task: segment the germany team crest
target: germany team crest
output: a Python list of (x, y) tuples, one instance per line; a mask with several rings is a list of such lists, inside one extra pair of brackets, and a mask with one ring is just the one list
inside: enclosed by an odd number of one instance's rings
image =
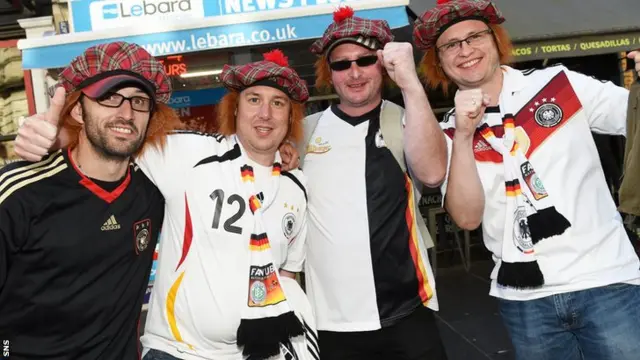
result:
[(135, 223), (134, 226), (134, 239), (135, 249), (137, 254), (146, 250), (151, 240), (151, 223), (150, 219), (146, 219)]
[(272, 263), (265, 266), (250, 266), (250, 272), (249, 285), (250, 289), (248, 303), (248, 307), (262, 307), (277, 304), (285, 300), (285, 297), (277, 276), (276, 271)]

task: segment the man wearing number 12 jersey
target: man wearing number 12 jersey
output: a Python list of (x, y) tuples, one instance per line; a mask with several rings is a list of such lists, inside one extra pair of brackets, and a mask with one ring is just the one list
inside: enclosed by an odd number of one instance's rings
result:
[(292, 277), (303, 267), (307, 200), (304, 177), (298, 169), (288, 172), (281, 169), (279, 147), (286, 138), (295, 141), (301, 136), (304, 101), (309, 97), (306, 85), (288, 65), (282, 53), (276, 50), (265, 55), (265, 60), (238, 66), (225, 66), (221, 75), (222, 81), (229, 90), (218, 106), (219, 134), (179, 132), (168, 136), (162, 149), (149, 148), (137, 159), (140, 166), (161, 191), (167, 202), (157, 272), (142, 343), (145, 348), (145, 360), (176, 359), (268, 359), (317, 359), (318, 354), (311, 308), (302, 290)]

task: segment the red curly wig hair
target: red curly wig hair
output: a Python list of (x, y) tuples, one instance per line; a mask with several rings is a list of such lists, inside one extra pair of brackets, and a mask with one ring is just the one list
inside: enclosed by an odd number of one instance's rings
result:
[[(216, 132), (223, 135), (228, 136), (232, 135), (236, 133), (236, 110), (238, 106), (239, 96), (239, 91), (232, 90), (225, 94), (216, 108), (217, 129), (213, 128), (214, 124), (211, 124), (209, 128), (204, 129), (204, 132), (211, 133)], [(305, 116), (304, 104), (295, 101), (291, 101), (290, 120), (288, 131), (285, 139), (297, 144), (303, 138), (303, 120)]]
[[(434, 89), (441, 87), (446, 96), (453, 84), (444, 72), (441, 66), (435, 45), (424, 53), (419, 65), (419, 71), (424, 81), (430, 88)], [(491, 30), (496, 44), (499, 56), (500, 65), (510, 64), (512, 56), (512, 42), (506, 30), (503, 26), (496, 24), (488, 24)]]
[[(149, 122), (145, 140), (142, 147), (138, 151), (137, 155), (141, 154), (147, 146), (151, 145), (161, 148), (165, 143), (167, 134), (171, 131), (184, 128), (182, 123), (173, 109), (162, 103), (157, 103), (152, 116)], [(62, 127), (69, 136), (71, 142), (67, 145), (74, 148), (78, 143), (79, 133), (84, 125), (75, 120), (71, 114), (73, 109), (81, 99), (82, 91), (75, 91), (67, 94), (61, 115), (61, 121)]]

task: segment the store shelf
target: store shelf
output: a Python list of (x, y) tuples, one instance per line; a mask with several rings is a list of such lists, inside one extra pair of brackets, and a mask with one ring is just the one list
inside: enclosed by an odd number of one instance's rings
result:
[(6, 142), (15, 140), (16, 136), (16, 134), (11, 134), (9, 135), (0, 135), (0, 142)]

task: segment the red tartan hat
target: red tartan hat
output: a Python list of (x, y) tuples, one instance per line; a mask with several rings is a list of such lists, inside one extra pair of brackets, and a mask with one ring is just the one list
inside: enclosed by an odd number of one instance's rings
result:
[(264, 54), (264, 60), (250, 63), (243, 65), (225, 65), (222, 71), (221, 78), (224, 85), (230, 90), (241, 91), (249, 87), (259, 85), (272, 86), (286, 93), (292, 99), (298, 102), (305, 102), (309, 97), (309, 93), (305, 81), (300, 78), (296, 71), (291, 68), (288, 63), (288, 59), (281, 51), (277, 49)]
[(485, 0), (438, 0), (436, 7), (426, 11), (415, 21), (413, 35), (415, 45), (424, 52), (434, 46), (439, 36), (450, 26), (460, 21), (470, 19), (476, 19), (484, 21), (490, 24), (502, 24), (505, 20), (501, 12), (491, 1)]
[(339, 44), (346, 42), (356, 43), (372, 50), (382, 49), (386, 43), (393, 41), (394, 37), (391, 32), (389, 25), (386, 20), (373, 20), (355, 17), (352, 8), (347, 6), (343, 6), (334, 12), (334, 22), (330, 24), (324, 33), (322, 38), (315, 41), (310, 48), (311, 52), (318, 55), (329, 54), (332, 49)]
[(98, 97), (118, 86), (129, 84), (140, 87), (158, 102), (167, 104), (171, 94), (171, 82), (164, 70), (163, 65), (139, 45), (123, 42), (111, 42), (90, 47), (81, 55), (77, 57), (60, 73), (58, 83), (49, 89), (50, 94), (54, 93), (56, 87), (63, 86), (67, 92), (82, 90), (87, 96)]

